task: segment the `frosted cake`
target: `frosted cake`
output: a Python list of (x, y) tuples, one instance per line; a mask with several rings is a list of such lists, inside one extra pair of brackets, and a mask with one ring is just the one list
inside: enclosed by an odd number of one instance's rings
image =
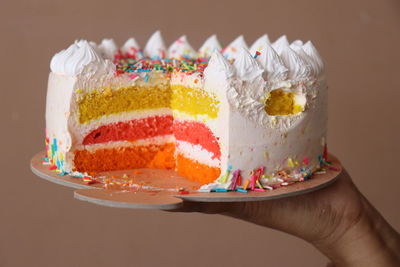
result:
[(105, 39), (99, 44), (83, 40), (77, 41), (64, 50), (54, 55), (51, 61), (46, 104), (46, 144), (48, 165), (62, 175), (67, 174), (85, 177), (104, 171), (145, 168), (174, 169), (181, 176), (199, 183), (201, 191), (252, 190), (265, 190), (307, 179), (325, 163), (326, 156), (327, 89), (321, 57), (311, 42), (294, 41), (290, 44), (285, 35), (271, 43), (266, 35), (262, 36), (249, 48), (241, 35), (223, 49), (214, 34), (197, 50), (193, 49), (184, 35), (167, 48), (158, 30), (152, 35), (142, 50), (134, 38), (129, 38), (122, 47), (118, 47), (112, 39)]

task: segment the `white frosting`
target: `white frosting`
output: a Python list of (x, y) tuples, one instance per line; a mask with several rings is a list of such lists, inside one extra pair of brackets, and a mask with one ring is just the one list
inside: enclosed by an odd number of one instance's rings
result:
[[(227, 92), (227, 97), (230, 104), (227, 126), (221, 122), (221, 128), (229, 127), (229, 136), (227, 146), (230, 162), (234, 169), (241, 168), (244, 179), (248, 179), (250, 170), (261, 165), (265, 166), (269, 173), (286, 167), (286, 160), (290, 157), (300, 160), (304, 157), (309, 158), (311, 166), (316, 166), (318, 161), (316, 156), (322, 152), (323, 148), (318, 141), (326, 134), (326, 87), (325, 83), (317, 84), (313, 80), (305, 85), (297, 80), (285, 81), (285, 74), (277, 81), (272, 80), (267, 83), (260, 82), (260, 76), (256, 76), (253, 82), (243, 83), (241, 76), (246, 76), (238, 72), (238, 76), (232, 74), (227, 62), (222, 60), (216, 54), (211, 58), (210, 63), (205, 72), (206, 85), (210, 75), (216, 80), (218, 75), (212, 75), (214, 70), (218, 70), (220, 81), (227, 78), (227, 82), (218, 84), (219, 90)], [(295, 93), (295, 101), (308, 107), (305, 111), (295, 115), (281, 116), (269, 116), (265, 111), (264, 99), (259, 96), (264, 94), (264, 98), (269, 91), (275, 88), (280, 88), (288, 85), (287, 90)], [(272, 74), (273, 70), (280, 69), (279, 73), (287, 73), (287, 70), (279, 57), (270, 46), (269, 53), (263, 53), (257, 58), (264, 62), (263, 67)], [(307, 70), (308, 66), (299, 60), (295, 65), (289, 61), (288, 67), (292, 74), (291, 78), (302, 78), (300, 68), (304, 68), (306, 73), (305, 77), (308, 79), (312, 78)], [(228, 183), (222, 184), (218, 181), (203, 187), (205, 189), (219, 188), (229, 186), (229, 179)], [(288, 55), (296, 60), (300, 57), (293, 51), (293, 55)], [(320, 92), (317, 99), (315, 92), (319, 90)], [(223, 74), (225, 69), (227, 73)], [(248, 92), (257, 92), (252, 94)]]
[(75, 42), (74, 44), (70, 45), (68, 48), (57, 53), (52, 57), (50, 64), (50, 69), (55, 73), (61, 73), (59, 74), (65, 73), (65, 66), (66, 62), (75, 52), (78, 48), (78, 47)]
[(140, 47), (136, 40), (132, 37), (128, 39), (121, 48), (121, 52), (124, 54), (128, 54), (126, 53), (132, 54), (136, 54)]
[(144, 55), (153, 58), (165, 58), (166, 56), (166, 47), (162, 37), (160, 31), (156, 31), (149, 39), (144, 49)]
[(86, 70), (90, 72), (93, 69), (98, 70), (107, 71), (111, 71), (116, 67), (109, 61), (103, 59), (93, 48), (87, 41), (84, 40), (76, 42), (66, 49), (54, 55), (51, 61), (50, 67), (53, 73), (63, 74), (71, 76), (75, 76), (82, 73), (86, 65), (91, 64), (92, 69), (86, 68)]
[(168, 52), (169, 57), (172, 58), (179, 59), (183, 57), (192, 58), (198, 57), (196, 52), (189, 43), (186, 36), (184, 35), (178, 39), (169, 47)]
[(282, 51), (285, 47), (289, 46), (289, 42), (286, 35), (283, 35), (277, 39), (272, 45), (272, 46), (276, 52), (280, 55)]
[(231, 59), (235, 59), (237, 56), (239, 52), (239, 49), (244, 47), (244, 48), (248, 49), (248, 47), (244, 39), (243, 35), (240, 35), (226, 47), (223, 50), (223, 54), (226, 58)]
[[(266, 107), (256, 100), (252, 100), (242, 94), (237, 96), (232, 96), (235, 101), (240, 101), (230, 113), (229, 135), (229, 147), (230, 163), (234, 169), (241, 169), (244, 177), (248, 178), (251, 170), (259, 166), (265, 166), (268, 173), (274, 172), (281, 169), (287, 168), (286, 160), (290, 157), (300, 161), (306, 156), (310, 161), (310, 166), (316, 166), (318, 163), (317, 156), (322, 153), (323, 147), (320, 143), (321, 138), (326, 135), (326, 86), (322, 85), (317, 85), (320, 92), (317, 99), (312, 99), (311, 96), (307, 96), (312, 103), (310, 103), (310, 108), (299, 114), (284, 116), (269, 116), (264, 109)], [(252, 109), (247, 109), (242, 106), (248, 102)], [(269, 123), (263, 123), (264, 119), (269, 119)], [(228, 97), (230, 97), (230, 91), (228, 91)], [(245, 133), (242, 129), (246, 129)], [(234, 91), (239, 91), (238, 88)]]
[(265, 34), (260, 37), (251, 45), (250, 50), (251, 55), (255, 55), (258, 50), (259, 52), (265, 49), (266, 45), (266, 44), (270, 44), (270, 41), (267, 34)]
[(46, 134), (52, 144), (54, 139), (61, 142), (58, 143), (58, 153), (55, 155), (56, 159), (70, 151), (72, 144), (72, 140), (70, 132), (68, 128), (68, 119), (70, 112), (70, 104), (72, 100), (73, 89), (77, 79), (75, 76), (68, 76), (54, 72), (51, 72), (49, 75), (46, 102)]
[(96, 53), (100, 54), (101, 56), (101, 52), (100, 49), (99, 49), (97, 44), (95, 44), (97, 43), (93, 41), (89, 41), (90, 46), (96, 51)]
[[(229, 157), (228, 163), (232, 165), (233, 169), (241, 169), (244, 181), (250, 177), (250, 171), (260, 166), (265, 166), (268, 174), (287, 167), (287, 159), (291, 158), (301, 161), (303, 157), (307, 157), (313, 169), (318, 165), (317, 155), (321, 154), (323, 150), (319, 140), (326, 135), (326, 84), (322, 83), (316, 83), (315, 79), (306, 85), (299, 80), (285, 82), (289, 86), (285, 90), (295, 93), (295, 101), (308, 106), (306, 110), (296, 115), (278, 116), (268, 115), (265, 111), (264, 99), (258, 96), (265, 95), (274, 88), (280, 88), (285, 83), (279, 82), (262, 83), (260, 76), (256, 77), (253, 82), (245, 82), (239, 76), (220, 73), (219, 80), (229, 77), (225, 83), (218, 83), (219, 90), (226, 91), (226, 95), (230, 105), (228, 109), (228, 124), (222, 119), (220, 128), (229, 129), (228, 143), (226, 144)], [(228, 188), (230, 184), (229, 178), (226, 183), (222, 183), (218, 180), (208, 185), (204, 185), (201, 189)], [(220, 68), (216, 66), (219, 61), (214, 61), (213, 68), (221, 71), (227, 68), (222, 60)], [(206, 81), (211, 70), (205, 74)], [(260, 92), (263, 94), (250, 94), (250, 92)], [(319, 91), (318, 98), (315, 97), (315, 91)], [(277, 54), (273, 59), (279, 59)], [(304, 65), (300, 65), (294, 68), (299, 68)]]
[(297, 40), (293, 41), (290, 45), (291, 48), (293, 49), (293, 47), (299, 47), (303, 46), (303, 41), (299, 40)]
[(300, 58), (301, 58), (310, 65), (313, 77), (317, 77), (323, 72), (324, 66), (320, 56), (318, 52), (312, 44), (310, 40), (305, 44), (300, 40), (296, 40), (290, 44), (290, 48), (296, 52)]
[(208, 77), (213, 77), (217, 78), (221, 76), (221, 75), (225, 78), (230, 78), (234, 73), (234, 69), (232, 66), (226, 59), (219, 51), (214, 51), (211, 57), (207, 66), (204, 71), (205, 76)]
[(308, 55), (306, 54), (302, 47), (302, 41), (301, 43), (297, 43), (297, 45), (292, 43), (290, 47), (291, 47), (292, 50), (296, 52), (298, 56), (302, 59), (310, 66), (311, 70), (311, 75), (314, 77), (318, 77), (321, 71), (320, 67), (319, 67), (317, 62), (312, 58)]
[(115, 55), (118, 51), (117, 45), (113, 39), (103, 39), (99, 46), (98, 45), (98, 49), (100, 52), (102, 57), (113, 60)]
[(238, 77), (245, 81), (252, 81), (263, 73), (263, 70), (259, 64), (250, 53), (248, 50), (243, 47), (239, 49), (239, 53), (236, 58), (234, 62), (234, 66), (236, 70)]
[(94, 61), (89, 63), (83, 67), (81, 72), (77, 75), (79, 76), (83, 78), (83, 77), (87, 80), (96, 80), (100, 79), (105, 75), (109, 76), (113, 76), (115, 72), (116, 66), (109, 60), (105, 60), (101, 61)]
[(208, 38), (200, 48), (198, 52), (200, 57), (207, 58), (211, 57), (212, 54), (215, 50), (220, 51), (222, 48), (219, 41), (218, 40), (216, 35), (214, 34)]
[(264, 69), (264, 77), (266, 80), (275, 81), (282, 81), (286, 79), (288, 74), (288, 70), (284, 65), (281, 59), (277, 53), (275, 51), (272, 46), (267, 43), (266, 42), (263, 46), (264, 48), (259, 52), (261, 53), (256, 59)]
[(308, 78), (312, 75), (312, 69), (309, 63), (303, 59), (294, 51), (288, 46), (287, 46), (282, 49), (281, 56), (283, 62), (288, 69), (289, 69), (288, 78), (292, 80), (304, 80)]
[(305, 53), (313, 59), (315, 63), (318, 67), (319, 71), (319, 73), (322, 73), (324, 69), (324, 64), (320, 55), (317, 50), (314, 46), (311, 41), (309, 41), (302, 46), (302, 47)]
[(214, 123), (215, 127), (211, 127), (220, 144), (221, 154), (221, 173), (225, 172), (228, 166), (230, 160), (229, 157), (229, 131), (226, 130), (229, 128), (229, 116), (231, 108), (227, 98), (227, 90), (231, 80), (235, 75), (235, 69), (219, 51), (214, 51), (210, 59), (209, 63), (204, 72), (204, 85), (203, 89), (207, 92), (211, 92), (216, 95), (218, 100), (220, 101), (218, 119), (216, 119)]

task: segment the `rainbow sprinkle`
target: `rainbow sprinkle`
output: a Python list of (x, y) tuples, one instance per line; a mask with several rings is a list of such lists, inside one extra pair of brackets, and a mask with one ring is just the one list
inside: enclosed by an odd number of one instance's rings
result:
[(120, 53), (115, 56), (114, 62), (116, 65), (116, 73), (117, 75), (125, 73), (133, 73), (129, 77), (132, 79), (137, 78), (139, 73), (156, 72), (160, 72), (170, 74), (172, 71), (188, 73), (186, 74), (198, 73), (202, 74), (207, 66), (208, 60), (204, 58), (192, 58), (182, 57), (180, 60), (167, 58), (159, 59), (139, 58), (126, 56), (122, 56)]

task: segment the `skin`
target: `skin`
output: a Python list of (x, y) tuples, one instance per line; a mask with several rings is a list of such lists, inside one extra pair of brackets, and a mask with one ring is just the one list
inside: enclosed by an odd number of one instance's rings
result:
[(198, 212), (210, 214), (220, 214), (243, 220), (248, 222), (282, 231), (299, 237), (312, 244), (332, 261), (328, 266), (400, 266), (400, 236), (385, 220), (379, 213), (357, 189), (347, 172), (343, 171), (338, 180), (333, 184), (323, 189), (303, 195), (274, 200), (251, 202), (225, 203), (208, 203), (184, 202), (184, 206), (178, 212)]

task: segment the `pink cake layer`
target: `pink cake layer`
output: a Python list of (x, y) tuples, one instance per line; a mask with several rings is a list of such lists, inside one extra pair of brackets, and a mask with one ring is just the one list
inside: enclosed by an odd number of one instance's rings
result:
[(178, 140), (185, 141), (195, 145), (199, 145), (206, 150), (212, 153), (214, 158), (220, 159), (221, 155), (220, 147), (218, 142), (216, 138), (209, 128), (205, 124), (200, 122), (190, 121), (179, 121), (175, 120), (173, 123), (173, 133), (177, 141)]
[(154, 116), (141, 119), (124, 122), (119, 122), (101, 126), (91, 132), (84, 138), (83, 143), (85, 145), (104, 143), (112, 141), (131, 141), (165, 135), (172, 134), (172, 129), (173, 117), (170, 115), (165, 115), (161, 116)]

